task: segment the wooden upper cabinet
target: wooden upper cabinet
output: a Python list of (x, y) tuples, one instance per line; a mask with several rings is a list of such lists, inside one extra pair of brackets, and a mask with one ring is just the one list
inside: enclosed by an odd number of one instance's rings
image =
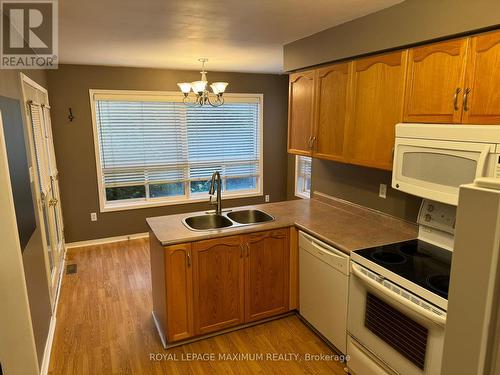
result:
[(316, 89), (317, 97), (315, 101), (314, 145), (313, 152), (314, 156), (319, 158), (340, 161), (344, 161), (344, 139), (346, 124), (347, 105), (348, 93), (349, 63), (342, 63), (322, 68), (317, 71), (316, 82)]
[(314, 81), (315, 71), (308, 71), (291, 74), (289, 80), (288, 137), (288, 152), (300, 155), (310, 155), (311, 151), (311, 143), (314, 109)]
[(462, 115), (462, 96), (464, 89), (464, 82), (466, 62), (466, 56), (468, 39), (457, 39), (409, 49), (408, 62), (408, 71), (405, 100), (404, 122), (439, 123), (460, 123)]
[(387, 170), (392, 169), (392, 157), (395, 135), (395, 125), (402, 120), (404, 99), (404, 93), (406, 70), (407, 52), (406, 50), (360, 59), (354, 61), (352, 68), (351, 91), (352, 97), (349, 106), (349, 119), (348, 132), (346, 141), (348, 162), (355, 164)]
[(192, 277), (191, 244), (184, 244), (169, 246), (165, 248), (165, 271), (166, 291), (167, 325), (166, 330), (167, 336), (167, 340), (171, 342), (188, 338), (194, 335), (193, 320), (193, 282)]
[(240, 244), (240, 236), (230, 236), (192, 243), (193, 255), (194, 301), (194, 324), (196, 334), (204, 334), (244, 323), (244, 265), (243, 250)]
[(500, 124), (500, 31), (496, 31), (479, 35), (471, 38), (471, 43), (467, 68), (465, 89), (467, 90), (463, 99), (463, 123), (470, 124)]
[(289, 244), (289, 228), (255, 233), (247, 235), (242, 238), (245, 248), (246, 261), (245, 272), (245, 322), (254, 321), (289, 311), (289, 260), (290, 255)]

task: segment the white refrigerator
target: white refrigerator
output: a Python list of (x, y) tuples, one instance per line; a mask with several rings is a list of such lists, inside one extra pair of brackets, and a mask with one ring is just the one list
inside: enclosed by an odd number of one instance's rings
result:
[(500, 316), (499, 312), (500, 288), (499, 253), (500, 245), (500, 179), (477, 179), (474, 184), (460, 186), (455, 233), (455, 241), (452, 262), (442, 369), (441, 375), (485, 375), (500, 374)]

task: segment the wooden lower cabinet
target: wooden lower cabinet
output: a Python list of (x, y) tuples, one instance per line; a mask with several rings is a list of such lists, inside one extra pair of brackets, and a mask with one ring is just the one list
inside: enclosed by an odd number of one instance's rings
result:
[(276, 230), (254, 233), (242, 237), (246, 251), (245, 280), (245, 321), (249, 322), (265, 318), (288, 311), (289, 307), (289, 268), (290, 250), (288, 238), (289, 228)]
[(193, 281), (192, 266), (191, 243), (175, 245), (165, 248), (165, 282), (167, 286), (166, 295), (166, 307), (167, 311), (166, 320), (167, 320), (166, 335), (168, 341), (175, 341), (185, 339), (194, 335), (193, 318)]
[[(158, 256), (162, 249), (157, 241), (150, 240), (155, 247), (151, 247), (153, 282), (153, 290), (155, 315), (162, 324), (166, 324), (165, 330), (167, 342), (171, 343), (222, 330), (284, 313), (290, 310), (289, 302), (291, 293), (295, 294), (296, 290), (291, 292), (290, 286), (292, 277), (290, 271), (290, 227), (241, 235), (223, 237), (190, 243), (168, 246), (163, 249), (165, 263), (164, 284), (166, 286), (165, 301), (161, 302), (162, 291), (158, 290), (162, 279), (153, 263), (161, 262), (162, 258)], [(166, 310), (166, 316), (163, 320), (162, 307)]]
[(196, 334), (200, 335), (220, 330), (244, 323), (244, 261), (242, 249), (240, 245), (240, 236), (230, 236), (193, 243), (194, 301), (194, 325)]

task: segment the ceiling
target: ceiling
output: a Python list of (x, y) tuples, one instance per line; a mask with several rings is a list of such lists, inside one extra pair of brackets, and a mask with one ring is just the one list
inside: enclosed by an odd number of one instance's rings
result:
[(65, 0), (59, 2), (59, 54), (61, 63), (128, 66), (180, 69), (200, 69), (198, 58), (208, 57), (207, 70), (242, 72), (260, 72), (277, 73), (282, 71), (282, 45), (345, 22), (402, 2), (402, 0), (279, 0), (141, 0)]

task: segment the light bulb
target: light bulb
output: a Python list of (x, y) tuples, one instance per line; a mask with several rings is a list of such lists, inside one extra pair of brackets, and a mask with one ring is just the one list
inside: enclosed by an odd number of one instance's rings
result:
[(213, 93), (217, 95), (218, 93), (219, 95), (219, 92), (217, 86), (213, 84), (210, 85), (210, 86), (212, 90)]
[(222, 94), (225, 92), (226, 86), (229, 84), (226, 82), (215, 82), (211, 85), (212, 91), (213, 89), (214, 94)]
[(191, 83), (192, 88), (195, 93), (200, 94), (204, 92), (206, 88), (207, 84), (207, 81), (195, 81)]
[(186, 82), (182, 83), (179, 83), (177, 84), (182, 92), (185, 94), (188, 94), (191, 90), (191, 84)]

